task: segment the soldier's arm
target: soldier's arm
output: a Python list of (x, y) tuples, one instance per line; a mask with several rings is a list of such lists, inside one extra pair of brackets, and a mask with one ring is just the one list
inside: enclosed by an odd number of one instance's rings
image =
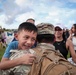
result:
[(9, 69), (19, 65), (26, 64), (27, 64), (31, 65), (33, 61), (35, 58), (36, 57), (32, 54), (26, 54), (24, 55), (19, 58), (13, 60), (9, 60), (9, 59), (4, 61), (0, 63), (0, 69), (5, 70), (5, 69)]

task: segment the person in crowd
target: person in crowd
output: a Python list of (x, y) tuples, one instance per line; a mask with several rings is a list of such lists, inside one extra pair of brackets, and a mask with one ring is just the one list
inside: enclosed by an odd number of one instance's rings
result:
[(30, 53), (25, 54), (22, 56), (16, 59), (12, 60), (9, 59), (11, 54), (10, 51), (11, 50), (13, 49), (15, 52), (16, 49), (21, 50), (27, 50), (33, 46), (36, 40), (37, 33), (37, 29), (35, 25), (31, 23), (27, 22), (24, 22), (20, 24), (18, 30), (16, 39), (19, 41), (14, 41), (9, 44), (6, 49), (4, 54), (0, 63), (0, 69), (2, 70), (6, 70), (14, 67), (20, 65), (25, 65), (26, 64), (31, 65), (35, 57), (33, 54), (28, 54)]
[(66, 41), (69, 36), (69, 29), (65, 28), (63, 28), (63, 37)]
[(67, 51), (66, 44), (67, 42), (66, 41), (63, 37), (63, 29), (61, 27), (57, 26), (55, 28), (55, 41), (53, 45), (55, 46), (55, 49), (60, 51), (65, 58), (67, 59), (68, 49)]
[(55, 41), (53, 45), (54, 45), (56, 50), (59, 50), (61, 54), (66, 58), (64, 59), (67, 59), (68, 51), (69, 50), (72, 56), (74, 61), (76, 61), (75, 59), (76, 55), (74, 49), (72, 42), (69, 40), (65, 40), (63, 37), (63, 29), (61, 27), (57, 26), (55, 28)]
[(2, 47), (5, 48), (6, 46), (6, 37), (4, 29), (3, 29), (1, 33), (1, 37)]
[(30, 18), (25, 21), (28, 22), (35, 24), (35, 20), (32, 18)]
[(15, 30), (14, 33), (14, 37), (12, 41), (13, 43), (13, 41), (17, 41), (16, 36), (17, 38), (17, 30)]
[(76, 40), (75, 42), (76, 38), (76, 24), (73, 24), (72, 30), (73, 36), (72, 37), (72, 41), (74, 46), (74, 50), (76, 50)]
[[(76, 51), (76, 24), (73, 24), (73, 25), (70, 31), (70, 35), (69, 35), (68, 39), (72, 41), (74, 47), (75, 53)], [(71, 62), (71, 63), (76, 65), (72, 60), (73, 56), (72, 58), (70, 58), (67, 60)]]
[(68, 39), (72, 40), (72, 37), (74, 37), (76, 33), (76, 27), (75, 29), (76, 25), (76, 24), (73, 24), (70, 30), (69, 31), (69, 35)]

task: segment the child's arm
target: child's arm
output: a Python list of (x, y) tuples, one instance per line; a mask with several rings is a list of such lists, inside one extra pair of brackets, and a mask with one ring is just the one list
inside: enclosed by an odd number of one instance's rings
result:
[(10, 59), (4, 60), (4, 61), (0, 63), (0, 69), (5, 70), (5, 69), (9, 69), (16, 66), (26, 64), (31, 65), (33, 61), (35, 58), (36, 57), (32, 54), (26, 54), (21, 57), (13, 60), (8, 60)]

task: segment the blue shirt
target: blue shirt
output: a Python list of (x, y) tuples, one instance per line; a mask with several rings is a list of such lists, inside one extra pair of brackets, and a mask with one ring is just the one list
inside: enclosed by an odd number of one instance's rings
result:
[(15, 41), (17, 41), (14, 37), (12, 41), (12, 42)]
[[(5, 58), (9, 58), (10, 56), (10, 50), (13, 50), (18, 49), (18, 41), (14, 41), (9, 44), (8, 45), (3, 56)], [(30, 48), (35, 48), (36, 47), (35, 44)]]
[(10, 50), (13, 49), (13, 50), (18, 49), (18, 41), (14, 41), (10, 43), (9, 43), (7, 47), (3, 56), (5, 58), (9, 58), (10, 56)]

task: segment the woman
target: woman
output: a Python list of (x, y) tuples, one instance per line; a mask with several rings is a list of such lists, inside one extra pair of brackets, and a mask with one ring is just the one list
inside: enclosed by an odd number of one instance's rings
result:
[(69, 51), (71, 55), (74, 62), (76, 63), (76, 53), (75, 53), (73, 44), (71, 40), (69, 39), (65, 40), (63, 36), (63, 29), (61, 27), (57, 26), (55, 28), (55, 41), (53, 45), (54, 45), (56, 50), (59, 50), (61, 54), (66, 58), (64, 59), (67, 59), (68, 51)]
[[(76, 52), (76, 24), (73, 24), (73, 25), (70, 31), (70, 35), (68, 39), (69, 40), (71, 40), (73, 44), (75, 52)], [(69, 61), (73, 64), (76, 65), (72, 60), (72, 59), (76, 57), (71, 57), (73, 58), (69, 58), (68, 61)]]

